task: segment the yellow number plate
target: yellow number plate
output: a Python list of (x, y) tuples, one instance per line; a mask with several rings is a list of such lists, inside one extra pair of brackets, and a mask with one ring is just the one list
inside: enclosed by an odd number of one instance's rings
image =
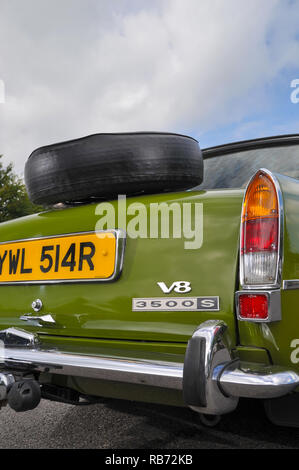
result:
[(0, 283), (37, 283), (60, 282), (108, 280), (114, 277), (116, 268), (117, 250), (118, 241), (116, 231), (96, 233), (92, 232), (86, 233), (72, 234), (46, 238), (0, 243)]

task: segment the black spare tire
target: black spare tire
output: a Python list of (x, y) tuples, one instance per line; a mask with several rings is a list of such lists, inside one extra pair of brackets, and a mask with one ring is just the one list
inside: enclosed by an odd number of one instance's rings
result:
[(177, 134), (140, 132), (139, 133), (97, 134), (82, 138), (39, 148), (30, 155), (25, 167), (25, 181), (30, 200), (37, 204), (47, 205), (59, 203), (84, 202), (104, 198), (112, 198), (120, 194), (130, 195), (184, 190), (200, 184), (203, 178), (203, 161), (201, 152), (197, 141), (193, 138)]

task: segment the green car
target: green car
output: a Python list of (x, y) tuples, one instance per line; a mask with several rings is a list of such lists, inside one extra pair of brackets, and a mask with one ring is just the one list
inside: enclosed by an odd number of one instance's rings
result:
[(78, 405), (92, 403), (107, 397), (189, 407), (210, 423), (217, 422), (217, 417), (235, 410), (241, 397), (264, 400), (267, 414), (271, 421), (279, 425), (299, 426), (299, 348), (299, 155), (299, 134), (244, 141), (201, 150), (194, 138), (170, 133), (130, 133), (126, 134), (99, 134), (38, 149), (28, 159), (25, 170), (25, 180), (31, 201), (45, 206), (44, 212), (0, 224), (0, 408), (7, 404), (18, 412), (37, 407), (41, 398)]

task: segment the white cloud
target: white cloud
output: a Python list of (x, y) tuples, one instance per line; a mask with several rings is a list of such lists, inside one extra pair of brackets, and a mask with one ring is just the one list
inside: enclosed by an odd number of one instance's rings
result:
[(6, 82), (6, 104), (0, 106), (0, 153), (4, 154), (7, 161), (13, 160), (21, 173), (27, 156), (38, 146), (95, 132), (141, 130), (161, 130), (187, 132), (191, 129), (197, 135), (243, 118), (249, 113), (267, 106), (263, 93), (263, 87), (274, 79), (286, 67), (297, 66), (299, 48), (296, 39), (299, 2), (287, 2), (283, 0), (252, 0), (248, 2), (237, 0), (161, 0), (157, 1), (135, 0), (50, 0), (0, 0), (0, 78)]

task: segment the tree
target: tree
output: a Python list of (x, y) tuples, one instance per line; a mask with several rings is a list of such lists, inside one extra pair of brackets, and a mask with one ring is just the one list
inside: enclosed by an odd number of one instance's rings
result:
[(0, 222), (2, 222), (24, 216), (41, 211), (42, 208), (31, 203), (27, 194), (25, 186), (21, 178), (20, 178), (14, 173), (12, 164), (5, 166), (1, 160), (3, 155), (0, 155)]

